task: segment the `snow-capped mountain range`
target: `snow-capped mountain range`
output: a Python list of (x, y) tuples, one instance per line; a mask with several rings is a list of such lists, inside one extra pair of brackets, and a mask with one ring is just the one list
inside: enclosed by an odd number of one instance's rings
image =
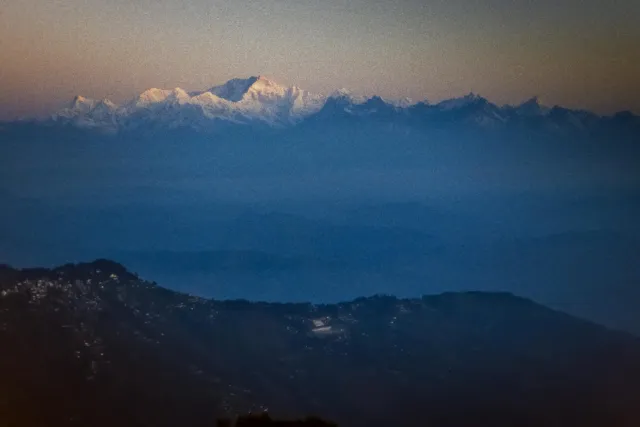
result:
[(611, 117), (602, 117), (586, 111), (571, 110), (556, 106), (551, 108), (542, 105), (536, 97), (515, 106), (507, 105), (499, 106), (476, 94), (471, 93), (462, 97), (445, 100), (433, 105), (426, 101), (415, 103), (409, 99), (393, 101), (374, 96), (369, 98), (355, 95), (345, 89), (340, 89), (327, 96), (312, 93), (295, 86), (287, 88), (261, 76), (244, 79), (237, 78), (204, 91), (188, 92), (182, 89), (148, 89), (130, 101), (119, 106), (107, 99), (97, 100), (77, 96), (69, 106), (51, 117), (51, 121), (83, 128), (93, 128), (114, 131), (139, 129), (148, 126), (167, 128), (191, 128), (197, 130), (211, 129), (221, 123), (264, 126), (274, 128), (281, 128), (293, 126), (313, 116), (320, 118), (347, 117), (363, 117), (408, 120), (412, 123), (458, 123), (478, 125), (483, 128), (494, 128), (524, 121), (542, 120), (546, 128), (570, 127), (579, 130), (585, 130), (592, 124), (603, 120), (632, 122), (634, 129), (638, 129), (639, 118), (630, 113), (620, 113)]
[(245, 79), (233, 79), (222, 85), (216, 86), (204, 91), (189, 93), (180, 88), (168, 90), (154, 88), (146, 90), (132, 100), (119, 106), (108, 100), (99, 101), (77, 96), (69, 106), (52, 117), (56, 121), (67, 121), (82, 127), (131, 127), (142, 121), (160, 121), (171, 126), (178, 127), (185, 124), (197, 125), (218, 119), (235, 123), (260, 123), (275, 127), (293, 125), (305, 117), (319, 111), (326, 101), (326, 97), (314, 94), (296, 87), (284, 87), (262, 76)]

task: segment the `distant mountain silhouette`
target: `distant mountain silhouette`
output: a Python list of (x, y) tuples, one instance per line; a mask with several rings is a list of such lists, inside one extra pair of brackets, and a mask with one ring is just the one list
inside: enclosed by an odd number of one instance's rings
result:
[(506, 293), (451, 293), (414, 299), (377, 296), (331, 305), (256, 303), (245, 301), (214, 301), (174, 292), (142, 280), (117, 263), (102, 260), (52, 269), (16, 269), (0, 265), (0, 417), (3, 426), (154, 426), (215, 426), (218, 419), (234, 419), (238, 414), (269, 412), (276, 419), (301, 419), (313, 413), (344, 426), (515, 426), (637, 426), (640, 422), (636, 399), (640, 396), (640, 340), (630, 335), (615, 332)]

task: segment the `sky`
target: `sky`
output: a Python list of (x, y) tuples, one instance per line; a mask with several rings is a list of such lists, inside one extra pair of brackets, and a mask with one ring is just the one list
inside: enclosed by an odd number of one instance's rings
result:
[(496, 103), (518, 103), (535, 95), (545, 104), (589, 109), (603, 114), (628, 109), (640, 114), (640, 2), (636, 0), (397, 0), (233, 0), (0, 0), (0, 120), (47, 114), (66, 104), (77, 94), (121, 102), (150, 87), (204, 89), (236, 77), (263, 75), (280, 83), (327, 94), (343, 86), (361, 94), (435, 101), (475, 91)]

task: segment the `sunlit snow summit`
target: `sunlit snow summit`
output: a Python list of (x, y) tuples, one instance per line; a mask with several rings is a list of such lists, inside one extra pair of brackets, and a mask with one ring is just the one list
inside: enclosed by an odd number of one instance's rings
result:
[(288, 128), (307, 121), (325, 121), (330, 124), (345, 119), (351, 122), (365, 120), (398, 124), (403, 126), (432, 128), (446, 126), (457, 128), (464, 126), (486, 129), (500, 129), (525, 126), (546, 131), (609, 132), (612, 127), (635, 133), (640, 130), (640, 119), (628, 111), (609, 116), (601, 116), (588, 111), (568, 109), (558, 106), (548, 107), (541, 105), (536, 96), (519, 105), (507, 105), (499, 106), (476, 94), (471, 93), (463, 97), (448, 99), (435, 104), (424, 101), (414, 103), (409, 99), (394, 101), (375, 96), (369, 98), (355, 95), (344, 89), (337, 90), (328, 96), (312, 93), (295, 86), (287, 88), (261, 76), (244, 79), (237, 78), (203, 91), (188, 92), (180, 88), (170, 89), (148, 89), (124, 104), (117, 105), (109, 100), (95, 100), (77, 96), (68, 107), (51, 117), (49, 123), (71, 125), (75, 127), (105, 130), (114, 132), (156, 129), (187, 129), (205, 131), (229, 125), (248, 125), (270, 128)]

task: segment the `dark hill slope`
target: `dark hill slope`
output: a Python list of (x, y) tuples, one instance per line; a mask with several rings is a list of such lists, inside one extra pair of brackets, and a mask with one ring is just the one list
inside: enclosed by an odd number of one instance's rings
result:
[(116, 263), (101, 260), (86, 264), (68, 265), (54, 269), (16, 270), (0, 265), (0, 416), (3, 426), (214, 426), (216, 418), (266, 408), (278, 417), (299, 417), (314, 414), (331, 419), (344, 426), (411, 425), (456, 426), (485, 425), (500, 426), (640, 426), (637, 404), (640, 393), (640, 343), (636, 338), (597, 326), (505, 293), (454, 293), (408, 300), (379, 296), (333, 305), (251, 303), (244, 301), (213, 301), (173, 292), (138, 278)]

